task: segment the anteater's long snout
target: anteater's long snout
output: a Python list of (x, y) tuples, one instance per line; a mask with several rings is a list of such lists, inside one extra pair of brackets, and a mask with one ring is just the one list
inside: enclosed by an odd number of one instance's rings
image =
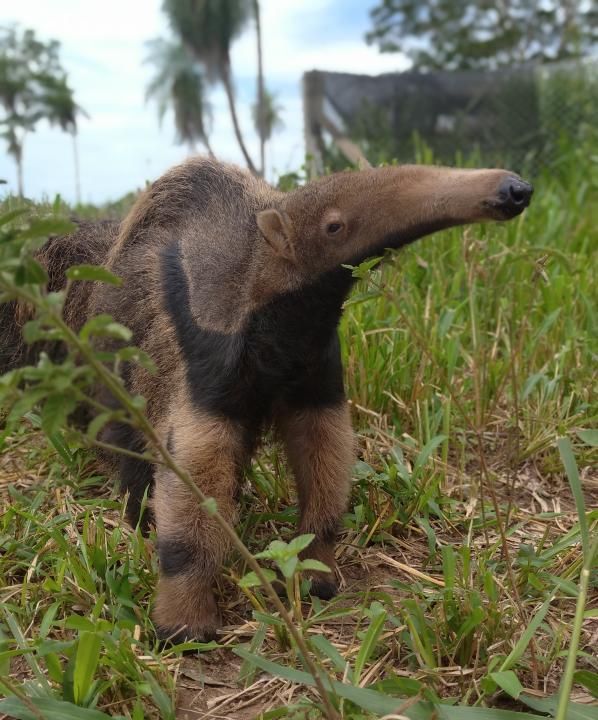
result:
[(522, 213), (524, 209), (529, 206), (534, 190), (532, 185), (515, 175), (509, 175), (500, 182), (494, 198), (488, 202), (502, 217), (501, 219), (510, 219)]

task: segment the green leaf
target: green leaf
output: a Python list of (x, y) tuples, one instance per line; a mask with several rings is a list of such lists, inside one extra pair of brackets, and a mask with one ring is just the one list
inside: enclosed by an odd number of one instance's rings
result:
[(206, 500), (201, 503), (201, 507), (210, 515), (214, 515), (218, 512), (218, 508), (216, 499), (212, 497), (208, 497)]
[(15, 275), (15, 281), (17, 285), (31, 284), (44, 285), (48, 282), (48, 276), (46, 270), (37, 261), (30, 257), (25, 257), (22, 262)]
[(479, 607), (475, 607), (470, 612), (457, 631), (457, 636), (460, 641), (469, 636), (475, 628), (477, 628), (483, 621), (485, 617), (485, 614), (483, 609)]
[(315, 647), (325, 656), (330, 659), (334, 667), (340, 672), (345, 672), (347, 662), (340, 653), (324, 635), (314, 635), (309, 637), (310, 644)]
[(118, 349), (116, 355), (119, 359), (125, 361), (131, 361), (136, 363), (143, 367), (153, 374), (157, 373), (157, 368), (154, 362), (148, 354), (142, 350), (134, 346), (129, 346)]
[(50, 217), (32, 220), (29, 227), (19, 232), (19, 240), (24, 240), (42, 238), (46, 238), (51, 235), (67, 235), (77, 228), (73, 223), (63, 218)]
[(381, 633), (388, 614), (385, 612), (379, 612), (375, 615), (370, 624), (361, 645), (355, 661), (353, 672), (353, 684), (358, 685), (363, 669), (374, 653), (378, 639)]
[(574, 673), (573, 679), (575, 683), (579, 684), (585, 687), (593, 696), (598, 698), (598, 673), (587, 670), (579, 670)]
[(327, 573), (331, 571), (329, 567), (320, 561), (311, 558), (307, 558), (299, 562), (299, 570), (304, 571), (310, 570), (314, 571), (323, 572)]
[(272, 675), (303, 685), (313, 686), (315, 683), (312, 677), (309, 673), (281, 665), (265, 659), (258, 655), (250, 652), (241, 647), (235, 647), (232, 651), (243, 659), (248, 661)]
[(75, 461), (73, 456), (61, 433), (59, 432), (48, 435), (48, 438), (67, 467), (72, 470), (75, 468)]
[(150, 686), (153, 699), (160, 711), (161, 720), (175, 720), (175, 716), (174, 703), (159, 684), (153, 674), (148, 671), (144, 671), (143, 676)]
[(93, 632), (97, 629), (93, 622), (86, 617), (79, 615), (74, 614), (68, 617), (65, 622), (65, 628), (70, 629), (78, 630), (84, 632)]
[(441, 550), (442, 557), (443, 577), (445, 585), (445, 595), (451, 596), (455, 586), (456, 570), (456, 561), (454, 549), (451, 545), (444, 545)]
[[(420, 702), (403, 711), (403, 714), (411, 720), (467, 720), (541, 720), (539, 715), (504, 710), (434, 704), (427, 702)], [(325, 688), (332, 689), (337, 696), (347, 699), (365, 710), (378, 715), (394, 714), (406, 700), (402, 698), (394, 698), (370, 688), (362, 688), (325, 677), (323, 680)], [(316, 683), (309, 673), (283, 666), (251, 653), (240, 647), (232, 650), (243, 659), (249, 660), (266, 672), (298, 684), (313, 687)]]
[(21, 335), (26, 344), (31, 344), (44, 337), (46, 333), (41, 321), (36, 319), (28, 321), (24, 324), (21, 330)]
[[(247, 688), (254, 681), (257, 668), (255, 666), (252, 662), (245, 660), (242, 665), (239, 671), (238, 682)], [(268, 629), (268, 625), (265, 623), (260, 623), (259, 627), (252, 637), (250, 645), (250, 652), (255, 653), (260, 649), (266, 637)]]
[(46, 637), (49, 631), (54, 620), (61, 603), (58, 600), (49, 606), (44, 615), (40, 624), (38, 635), (42, 639)]
[(358, 278), (362, 279), (367, 277), (372, 269), (382, 261), (383, 257), (373, 257), (363, 262), (357, 266), (353, 266), (348, 264), (344, 264), (341, 266), (352, 271), (352, 275), (354, 278)]
[(503, 672), (511, 669), (523, 654), (537, 629), (543, 620), (554, 598), (554, 593), (552, 593), (541, 606), (536, 614), (527, 627), (510, 653), (501, 665), (499, 672)]
[(447, 439), (445, 435), (437, 435), (430, 440), (424, 447), (419, 454), (414, 465), (413, 474), (415, 475), (419, 470), (425, 466), (435, 449), (443, 442)]
[(315, 538), (315, 534), (304, 534), (296, 537), (287, 545), (288, 552), (294, 554), (298, 554), (307, 548)]
[[(555, 717), (558, 700), (558, 695), (554, 695), (547, 698), (540, 698), (522, 693), (519, 697), (519, 701), (524, 703), (534, 710), (547, 714), (551, 717)], [(584, 705), (579, 703), (569, 702), (567, 705), (567, 720), (598, 720), (598, 706), (594, 705)]]
[[(249, 588), (259, 586), (261, 585), (261, 581), (255, 572), (251, 571), (242, 577), (238, 582), (239, 587), (244, 588)], [(276, 579), (276, 574), (274, 571), (267, 569), (262, 569), (262, 571), (270, 583), (271, 582)]]
[(62, 668), (59, 657), (57, 654), (50, 652), (45, 655), (45, 661), (49, 677), (55, 682), (62, 685), (63, 679), (63, 673)]
[(86, 697), (92, 684), (94, 675), (99, 661), (101, 642), (101, 637), (98, 633), (83, 631), (80, 636), (77, 647), (74, 674), (74, 698), (76, 703), (80, 704)]
[(118, 286), (122, 284), (122, 279), (106, 269), (100, 266), (82, 264), (73, 266), (67, 269), (66, 274), (67, 278), (78, 281), (96, 281)]
[(109, 421), (110, 421), (114, 414), (113, 411), (105, 411), (95, 416), (89, 424), (87, 430), (86, 434), (90, 439), (95, 440), (100, 432)]
[(55, 435), (65, 426), (67, 417), (73, 410), (75, 406), (74, 399), (63, 394), (56, 393), (49, 396), (44, 403), (41, 412), (42, 429), (49, 436)]
[(577, 433), (578, 437), (587, 445), (594, 447), (598, 447), (598, 429), (587, 429), (583, 430), (578, 430)]
[(10, 659), (11, 655), (8, 649), (9, 645), (7, 636), (3, 632), (0, 627), (0, 678), (3, 676), (7, 677), (10, 671)]
[(85, 323), (80, 332), (81, 339), (87, 341), (91, 336), (102, 337), (111, 337), (128, 342), (131, 340), (132, 334), (130, 330), (124, 326), (114, 321), (112, 317), (105, 314), (101, 314), (92, 318)]
[(509, 670), (510, 671), (506, 671), (490, 673), (490, 676), (499, 687), (516, 700), (524, 689), (515, 673)]
[[(3, 611), (10, 631), (18, 647), (23, 650), (28, 648), (28, 643), (15, 617), (10, 611), (7, 606), (0, 606)], [(45, 692), (50, 692), (50, 685), (36, 657), (31, 653), (27, 652), (24, 656), (25, 660), (35, 676), (40, 686)]]
[(276, 562), (284, 576), (284, 577), (288, 579), (292, 577), (296, 570), (299, 561), (297, 556), (293, 556), (286, 558), (280, 558), (276, 560)]
[(9, 223), (13, 220), (27, 213), (27, 208), (19, 208), (7, 212), (1, 215), (0, 216), (0, 227), (1, 227)]
[[(45, 720), (108, 720), (112, 717), (112, 720), (126, 720), (121, 716), (110, 716), (96, 709), (84, 708), (65, 701), (49, 697), (29, 697), (30, 703), (36, 707)], [(35, 715), (19, 698), (11, 697), (0, 701), (0, 712), (18, 720), (39, 720), (39, 715)]]
[(562, 437), (557, 440), (557, 444), (559, 451), (574, 497), (579, 521), (584, 557), (586, 557), (590, 550), (590, 544), (589, 533), (586, 515), (584, 495), (578, 470), (570, 440), (566, 437)]

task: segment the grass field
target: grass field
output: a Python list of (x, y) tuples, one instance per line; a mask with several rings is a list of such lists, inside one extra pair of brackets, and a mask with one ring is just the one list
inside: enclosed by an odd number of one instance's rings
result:
[[(421, 241), (370, 272), (349, 299), (341, 328), (347, 387), (360, 443), (351, 500), (337, 551), (343, 593), (330, 603), (295, 600), (292, 607), (321, 669), (349, 688), (333, 701), (343, 718), (492, 718), (556, 717), (556, 700), (572, 638), (576, 665), (571, 704), (561, 719), (598, 718), (598, 707), (591, 704), (598, 689), (598, 584), (591, 546), (598, 533), (597, 337), (598, 157), (579, 151), (557, 172), (537, 179), (533, 206), (513, 223), (449, 231)], [(0, 709), (21, 718), (230, 718), (321, 717), (319, 702), (286, 629), (258, 588), (241, 589), (235, 582), (249, 570), (239, 557), (232, 556), (218, 587), (225, 623), (216, 648), (205, 646), (188, 655), (157, 647), (149, 615), (158, 564), (153, 542), (125, 525), (110, 479), (96, 475), (92, 453), (71, 447), (65, 462), (38, 429), (35, 412), (0, 438), (0, 675), (5, 694), (13, 697)], [(278, 447), (267, 442), (243, 486), (240, 536), (254, 553), (263, 550), (272, 539), (291, 540), (295, 513), (292, 483)], [(432, 711), (420, 702), (439, 699), (474, 708)], [(371, 696), (352, 693), (351, 686), (379, 691)]]

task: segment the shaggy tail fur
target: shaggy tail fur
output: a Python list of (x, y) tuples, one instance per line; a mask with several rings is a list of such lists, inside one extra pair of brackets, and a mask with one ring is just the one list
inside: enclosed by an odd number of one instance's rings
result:
[[(100, 265), (104, 263), (108, 252), (118, 233), (118, 223), (107, 221), (96, 223), (79, 223), (77, 229), (72, 235), (50, 238), (38, 252), (36, 258), (45, 269), (49, 278), (47, 288), (49, 292), (59, 291), (66, 286), (66, 271), (71, 265), (86, 264)], [(22, 327), (32, 316), (32, 310), (26, 306), (13, 301), (0, 304), (0, 374), (25, 364), (34, 363), (41, 350), (45, 350), (55, 359), (59, 359), (63, 351), (58, 343), (30, 346), (25, 344), (22, 337)], [(92, 286), (89, 282), (74, 283), (67, 297), (64, 309), (64, 318), (73, 329), (78, 330), (87, 319), (89, 298)]]

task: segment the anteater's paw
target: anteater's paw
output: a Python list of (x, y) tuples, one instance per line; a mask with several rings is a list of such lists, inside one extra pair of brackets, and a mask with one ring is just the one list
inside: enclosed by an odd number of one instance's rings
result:
[(163, 645), (168, 646), (176, 645), (188, 642), (197, 642), (206, 643), (217, 640), (219, 623), (209, 624), (211, 625), (191, 626), (186, 625), (175, 627), (171, 627), (160, 625), (156, 625), (156, 635)]
[(217, 632), (221, 625), (218, 609), (213, 592), (207, 584), (202, 587), (192, 583), (191, 579), (178, 576), (172, 578), (161, 576), (159, 583), (153, 615), (154, 622), (159, 639), (170, 644), (178, 644), (184, 642), (207, 642), (216, 639)]
[(310, 594), (324, 600), (329, 600), (337, 594), (339, 589), (336, 580), (330, 577), (321, 577), (312, 577), (311, 582)]

